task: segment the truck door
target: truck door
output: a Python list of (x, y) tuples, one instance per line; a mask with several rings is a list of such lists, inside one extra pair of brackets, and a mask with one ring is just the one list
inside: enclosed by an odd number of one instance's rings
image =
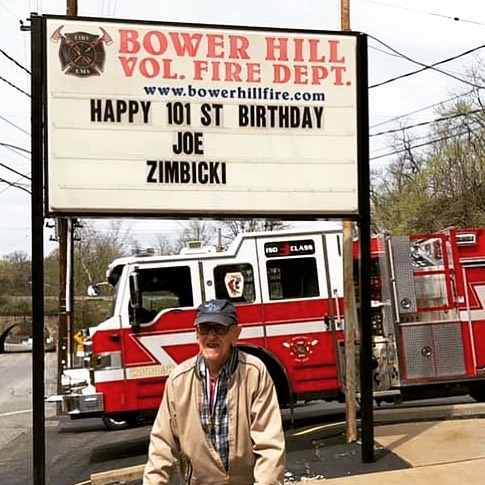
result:
[(283, 362), (289, 375), (293, 390), (300, 397), (306, 395), (335, 395), (339, 387), (336, 353), (336, 344), (342, 323), (337, 317), (339, 313), (343, 287), (342, 278), (342, 259), (336, 234), (309, 233), (308, 235), (288, 235), (277, 237), (258, 237), (257, 244), (258, 260), (261, 277), (264, 328), (267, 348)]
[(162, 395), (164, 382), (171, 371), (177, 364), (195, 354), (198, 350), (193, 324), (195, 316), (195, 309), (202, 301), (198, 261), (187, 261), (134, 264), (126, 268), (127, 273), (124, 288), (125, 295), (121, 296), (121, 332), (109, 332), (106, 336), (106, 346), (113, 345), (117, 340), (121, 346), (121, 364), (123, 371), (123, 380), (111, 380), (110, 375), (115, 375), (112, 371), (104, 376), (104, 382), (99, 382), (100, 391), (104, 394), (106, 411), (157, 409)]

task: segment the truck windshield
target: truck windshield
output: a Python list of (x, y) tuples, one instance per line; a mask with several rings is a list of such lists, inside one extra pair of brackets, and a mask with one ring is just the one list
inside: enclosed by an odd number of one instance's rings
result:
[(137, 268), (139, 291), (138, 300), (141, 304), (141, 308), (137, 309), (137, 322), (150, 322), (162, 309), (181, 307), (193, 306), (193, 295), (190, 270), (189, 266), (173, 266), (175, 267)]

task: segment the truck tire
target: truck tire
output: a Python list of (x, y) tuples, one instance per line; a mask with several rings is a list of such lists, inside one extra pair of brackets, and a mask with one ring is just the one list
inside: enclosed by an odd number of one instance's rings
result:
[(129, 420), (125, 420), (117, 419), (114, 418), (109, 416), (103, 415), (102, 418), (103, 423), (107, 429), (112, 430), (121, 430), (126, 429), (132, 426), (132, 425)]

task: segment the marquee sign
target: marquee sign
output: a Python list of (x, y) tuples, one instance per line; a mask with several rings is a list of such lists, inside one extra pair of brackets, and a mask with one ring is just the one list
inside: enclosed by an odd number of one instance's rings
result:
[(359, 74), (364, 71), (358, 60), (358, 47), (362, 34), (197, 26), (45, 17), (44, 35), (46, 85), (47, 209), (48, 214), (150, 215), (245, 214), (257, 215), (354, 214), (358, 211), (358, 156), (359, 135), (358, 109), (359, 87)]

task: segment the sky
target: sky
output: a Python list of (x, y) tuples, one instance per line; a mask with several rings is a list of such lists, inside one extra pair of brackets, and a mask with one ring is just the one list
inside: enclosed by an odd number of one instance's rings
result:
[[(350, 29), (369, 35), (369, 121), (371, 134), (434, 119), (436, 106), (470, 90), (469, 86), (455, 77), (464, 78), (466, 73), (480, 64), (482, 49), (468, 55), (459, 55), (485, 44), (485, 2), (480, 0), (350, 0)], [(29, 12), (64, 15), (66, 11), (66, 0), (0, 0), (0, 258), (15, 251), (31, 253), (30, 192), (30, 73), (30, 34), (20, 29), (21, 23), (28, 25)], [(138, 20), (153, 20), (190, 23), (338, 31), (340, 27), (340, 0), (246, 0), (242, 2), (229, 2), (225, 0), (162, 0), (78, 0), (78, 16)], [(170, 221), (130, 221), (126, 224), (142, 246), (149, 246), (154, 233), (169, 234), (181, 226)], [(389, 161), (391, 134), (370, 137), (370, 163), (372, 169), (382, 169)], [(379, 86), (383, 82), (419, 69), (418, 63), (430, 65), (456, 56), (461, 56), (439, 66), (455, 78), (429, 69)], [(45, 253), (55, 249), (57, 243), (50, 240), (54, 233), (52, 229), (45, 228)], [(107, 225), (97, 222), (101, 231)]]

